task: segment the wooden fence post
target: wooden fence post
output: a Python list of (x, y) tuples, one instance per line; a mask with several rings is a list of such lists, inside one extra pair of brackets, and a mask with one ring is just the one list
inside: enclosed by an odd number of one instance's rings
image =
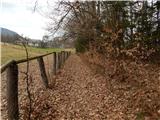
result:
[(67, 59), (67, 54), (68, 52), (66, 50), (66, 61)]
[(40, 71), (42, 79), (42, 80), (46, 88), (50, 87), (48, 85), (48, 79), (46, 73), (44, 62), (42, 57), (39, 57), (37, 60), (39, 64)]
[(69, 56), (69, 50), (67, 53), (67, 60)]
[(63, 51), (63, 63), (65, 63), (65, 51)]
[(8, 120), (18, 120), (19, 118), (19, 114), (18, 99), (18, 67), (15, 61), (12, 62), (14, 63), (11, 63), (7, 69), (7, 104), (8, 116)]
[(63, 64), (63, 55), (64, 54), (60, 53), (60, 69)]
[(60, 53), (60, 69), (63, 64), (63, 55), (64, 54)]
[(58, 69), (60, 69), (61, 65), (61, 61), (62, 61), (61, 57), (61, 53), (59, 51), (58, 56)]
[(61, 66), (63, 63), (63, 51), (61, 51), (60, 54), (61, 62)]
[(68, 59), (68, 50), (66, 53), (66, 59)]
[(63, 63), (65, 63), (65, 51), (63, 51)]
[(58, 69), (59, 60), (58, 57), (58, 51), (56, 54), (56, 63), (57, 61), (56, 66), (56, 72)]
[(53, 71), (54, 75), (56, 75), (57, 67), (56, 68), (57, 64), (57, 56), (55, 51), (53, 54), (53, 61), (54, 59), (53, 66)]
[(66, 51), (64, 51), (64, 63), (66, 60)]
[(66, 60), (67, 58), (67, 53), (69, 52), (66, 52)]

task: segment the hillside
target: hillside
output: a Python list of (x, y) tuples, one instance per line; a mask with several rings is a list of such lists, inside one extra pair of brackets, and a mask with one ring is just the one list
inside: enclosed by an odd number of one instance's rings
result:
[(3, 35), (8, 36), (6, 35), (11, 36), (12, 36), (12, 37), (19, 34), (17, 34), (17, 33), (11, 30), (1, 27), (0, 26), (1, 31), (1, 35)]
[(0, 27), (1, 35), (1, 41), (7, 43), (16, 43), (17, 42), (20, 37), (21, 39), (21, 36), (15, 32), (11, 30), (4, 28)]

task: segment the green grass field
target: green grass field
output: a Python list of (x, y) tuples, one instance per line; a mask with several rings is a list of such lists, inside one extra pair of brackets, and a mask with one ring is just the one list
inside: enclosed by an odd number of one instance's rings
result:
[[(18, 45), (6, 44), (1, 43), (1, 64), (3, 64), (9, 60), (14, 59), (14, 60), (18, 60), (24, 58), (26, 58), (25, 50), (23, 46)], [(55, 51), (57, 52), (65, 49), (53, 48), (41, 48), (27, 47), (29, 55), (29, 57), (36, 56), (36, 55), (40, 55), (51, 52)]]

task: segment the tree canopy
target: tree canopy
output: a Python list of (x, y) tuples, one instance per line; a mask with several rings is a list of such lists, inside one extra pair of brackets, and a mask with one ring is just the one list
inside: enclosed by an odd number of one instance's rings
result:
[(50, 32), (55, 33), (59, 29), (63, 29), (65, 32), (65, 36), (71, 37), (76, 40), (76, 48), (78, 52), (83, 52), (88, 50), (93, 51), (93, 50), (97, 52), (102, 53), (108, 56), (116, 57), (128, 53), (141, 56), (142, 58), (146, 58), (152, 54), (158, 53), (160, 50), (160, 8), (160, 2), (156, 0), (150, 1), (93, 1), (78, 1), (74, 2), (66, 1), (60, 1), (56, 9), (61, 17), (57, 22), (51, 17), (54, 14), (50, 14), (50, 18), (52, 18), (52, 21), (56, 23), (56, 27), (51, 25), (48, 29)]

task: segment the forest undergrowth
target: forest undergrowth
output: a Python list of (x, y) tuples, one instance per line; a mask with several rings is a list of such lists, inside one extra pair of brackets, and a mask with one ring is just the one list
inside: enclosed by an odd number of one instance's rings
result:
[[(87, 52), (84, 54), (80, 54), (81, 57), (84, 61), (92, 70), (95, 74), (100, 74), (106, 78), (106, 86), (110, 91), (111, 95), (120, 96), (112, 99), (115, 104), (118, 102), (121, 106), (125, 107), (125, 109), (124, 109), (126, 113), (133, 112), (135, 113), (137, 117), (135, 118), (140, 119), (151, 120), (156, 120), (160, 119), (160, 65), (158, 62), (154, 63), (148, 61), (140, 60), (136, 60), (125, 58), (127, 59), (115, 59), (107, 58), (100, 54), (92, 51), (93, 52)], [(128, 103), (125, 106), (124, 103)]]

